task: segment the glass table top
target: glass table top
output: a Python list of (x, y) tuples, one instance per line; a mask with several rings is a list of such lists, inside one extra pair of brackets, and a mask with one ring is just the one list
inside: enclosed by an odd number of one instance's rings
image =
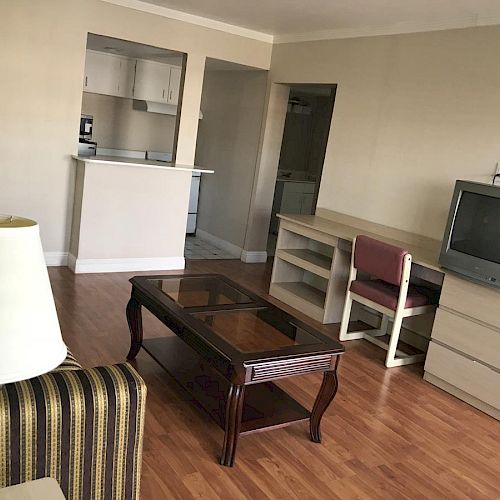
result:
[(152, 279), (148, 281), (152, 284), (168, 297), (184, 308), (252, 303), (254, 302), (249, 296), (222, 280), (215, 277), (184, 277), (180, 276), (179, 278), (157, 279)]
[(199, 275), (142, 276), (134, 277), (131, 281), (140, 300), (140, 293), (146, 293), (148, 301), (153, 301), (155, 308), (149, 310), (190, 345), (196, 349), (203, 345), (204, 353), (208, 352), (223, 364), (229, 359), (235, 362), (240, 362), (259, 359), (291, 356), (334, 351), (342, 352), (343, 348), (337, 341), (325, 335), (284, 311), (221, 275)]
[(285, 316), (279, 309), (267, 308), (244, 310), (231, 310), (212, 312), (197, 312), (190, 315), (200, 320), (216, 334), (240, 352), (245, 353), (273, 351), (289, 348), (295, 346), (321, 344), (321, 340), (305, 330), (294, 324), (289, 316)]

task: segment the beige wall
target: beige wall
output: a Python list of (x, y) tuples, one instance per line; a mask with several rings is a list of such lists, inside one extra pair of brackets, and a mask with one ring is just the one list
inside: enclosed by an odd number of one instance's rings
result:
[(176, 120), (176, 116), (134, 110), (132, 106), (132, 100), (123, 98), (84, 92), (82, 100), (82, 113), (92, 115), (94, 119), (93, 134), (93, 140), (97, 142), (98, 147), (145, 151), (151, 151), (172, 152)]
[(415, 34), (276, 45), (273, 50), (272, 67), (272, 81), (291, 83), (338, 83), (338, 88), (319, 197), (318, 206), (338, 211), (435, 238), (441, 238), (455, 179), (470, 179), (489, 182), (500, 154), (500, 66), (498, 56), (500, 44), (500, 26)]
[[(17, 0), (13, 2), (1, 2), (0, 13), (2, 25), (0, 32), (0, 49), (2, 65), (0, 88), (2, 99), (0, 134), (0, 147), (2, 152), (0, 193), (1, 207), (0, 211), (28, 216), (40, 222), (44, 250), (50, 252), (64, 252), (68, 250), (75, 167), (70, 155), (76, 153), (87, 33), (97, 33), (188, 53), (185, 101), (182, 109), (179, 130), (179, 157), (184, 163), (194, 159), (204, 61), (206, 56), (268, 69), (272, 45), (266, 43), (94, 0)], [(179, 206), (187, 205), (188, 189), (178, 196), (186, 197)]]
[(242, 248), (244, 241), (257, 157), (267, 83), (267, 71), (208, 71), (205, 75), (201, 105), (205, 118), (200, 121), (195, 163), (214, 170), (214, 174), (202, 176), (198, 212), (198, 228)]

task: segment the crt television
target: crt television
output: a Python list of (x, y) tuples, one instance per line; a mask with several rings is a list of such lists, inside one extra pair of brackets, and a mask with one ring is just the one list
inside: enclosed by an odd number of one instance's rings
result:
[(500, 187), (487, 184), (458, 180), (456, 183), (442, 245), (439, 261), (442, 267), (459, 273), (473, 281), (500, 288)]

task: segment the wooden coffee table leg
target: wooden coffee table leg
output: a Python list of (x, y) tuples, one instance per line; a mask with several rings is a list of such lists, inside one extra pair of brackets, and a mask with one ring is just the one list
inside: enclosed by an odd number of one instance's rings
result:
[(243, 385), (233, 385), (230, 387), (226, 404), (225, 431), (224, 440), (220, 462), (221, 465), (229, 466), (233, 466), (235, 457), (237, 443), (241, 427), (241, 424), (245, 386)]
[(141, 305), (132, 295), (127, 305), (126, 313), (131, 336), (131, 344), (129, 352), (127, 355), (127, 360), (132, 361), (137, 355), (142, 345), (143, 333)]
[(320, 424), (324, 413), (334, 398), (338, 388), (337, 370), (338, 358), (337, 359), (334, 370), (324, 372), (322, 384), (314, 404), (310, 419), (310, 432), (311, 440), (317, 443), (321, 443), (321, 437)]

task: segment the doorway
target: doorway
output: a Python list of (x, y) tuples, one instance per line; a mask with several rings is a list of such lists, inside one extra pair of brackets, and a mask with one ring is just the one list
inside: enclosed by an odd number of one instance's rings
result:
[(306, 85), (290, 85), (290, 90), (273, 201), (267, 248), (268, 256), (274, 256), (279, 224), (278, 213), (311, 215), (315, 212), (335, 100), (336, 90), (336, 85), (308, 84)]

